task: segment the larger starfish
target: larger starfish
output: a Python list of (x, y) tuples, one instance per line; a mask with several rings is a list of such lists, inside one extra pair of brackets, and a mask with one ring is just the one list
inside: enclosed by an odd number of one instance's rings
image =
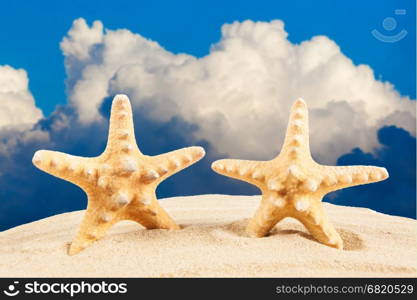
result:
[(74, 156), (54, 151), (39, 150), (34, 154), (33, 163), (40, 169), (55, 176), (73, 183), (82, 188), (88, 196), (88, 206), (78, 232), (69, 249), (69, 255), (76, 254), (104, 235), (109, 228), (117, 222), (123, 220), (134, 220), (149, 229), (155, 228), (180, 229), (158, 203), (155, 193), (158, 184), (170, 176), (201, 159), (205, 154), (203, 147), (189, 147), (155, 156), (149, 156), (142, 154), (137, 145), (135, 138), (131, 106), (128, 97), (124, 95), (117, 95), (112, 103), (108, 141), (104, 152), (97, 157), (90, 158)]
[(385, 168), (369, 166), (332, 166), (320, 165), (312, 159), (309, 147), (308, 118), (307, 104), (301, 99), (297, 99), (292, 107), (290, 118), (285, 138), (280, 154), (270, 161), (255, 161), (226, 159), (215, 161), (212, 165), (213, 170), (223, 175), (245, 181), (258, 187), (262, 192), (262, 200), (254, 216), (250, 221), (246, 229), (247, 234), (253, 237), (263, 237), (281, 220), (286, 217), (292, 217), (299, 220), (317, 240), (329, 246), (341, 249), (343, 248), (343, 240), (329, 221), (322, 206), (321, 201), (324, 195), (333, 191), (345, 188), (385, 180), (389, 175)]

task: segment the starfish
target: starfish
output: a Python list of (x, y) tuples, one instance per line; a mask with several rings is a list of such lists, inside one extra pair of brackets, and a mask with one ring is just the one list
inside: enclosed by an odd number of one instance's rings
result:
[(245, 181), (258, 187), (262, 193), (262, 200), (254, 216), (250, 219), (245, 232), (252, 237), (264, 237), (282, 218), (291, 217), (297, 219), (304, 225), (315, 239), (324, 244), (339, 249), (343, 249), (343, 240), (329, 221), (321, 202), (324, 195), (333, 191), (353, 186), (376, 182), (388, 178), (388, 173), (385, 168), (370, 166), (332, 166), (320, 165), (313, 160), (309, 147), (308, 118), (308, 109), (304, 100), (299, 99), (293, 104), (284, 142), (281, 151), (278, 156), (268, 161), (259, 161), (224, 159), (213, 162), (212, 169), (222, 175)]
[(33, 162), (36, 167), (50, 174), (75, 184), (84, 190), (88, 197), (88, 203), (86, 211), (78, 232), (70, 246), (68, 254), (73, 255), (81, 251), (97, 240), (103, 237), (110, 227), (121, 220), (131, 220), (139, 223), (148, 229), (158, 228), (175, 230), (180, 228), (171, 218), (158, 203), (155, 193), (158, 184), (170, 176), (198, 161), (206, 154), (202, 147), (189, 147), (155, 156), (144, 155), (138, 147), (135, 138), (131, 105), (127, 96), (123, 95), (116, 95), (112, 103), (109, 132), (107, 146), (101, 155), (91, 158), (74, 156), (59, 152), (42, 150), (37, 151), (34, 155)]

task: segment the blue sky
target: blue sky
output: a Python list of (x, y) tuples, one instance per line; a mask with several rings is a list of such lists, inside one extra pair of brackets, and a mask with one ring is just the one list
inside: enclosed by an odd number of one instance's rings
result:
[[(400, 93), (415, 99), (416, 65), (414, 46), (416, 42), (415, 1), (410, 0), (382, 1), (316, 1), (311, 0), (297, 1), (156, 1), (63, 1), (7, 0), (0, 3), (0, 50), (0, 64), (9, 64), (17, 68), (23, 68), (28, 71), (30, 78), (30, 88), (40, 106), (47, 115), (53, 110), (56, 104), (66, 102), (65, 87), (65, 73), (62, 54), (59, 48), (59, 43), (70, 27), (74, 19), (82, 17), (88, 21), (101, 20), (109, 29), (126, 28), (158, 42), (165, 48), (175, 53), (186, 52), (200, 57), (207, 54), (211, 45), (220, 39), (220, 28), (222, 24), (245, 19), (267, 21), (281, 18), (284, 22), (291, 41), (297, 43), (317, 35), (325, 35), (337, 42), (343, 52), (357, 64), (369, 64), (373, 69), (377, 77), (392, 82)], [(374, 29), (379, 29), (382, 33), (391, 34), (383, 29), (382, 22), (387, 17), (394, 17), (398, 22), (397, 31), (393, 30), (394, 34), (405, 28), (409, 33), (406, 38), (398, 43), (383, 43), (375, 39), (370, 33)], [(398, 16), (394, 14), (395, 9), (406, 9), (406, 15)]]
[[(69, 42), (66, 55), (60, 44), (78, 18), (83, 18), (88, 23), (85, 27), (79, 22), (82, 33), (93, 31), (93, 21), (100, 20), (105, 29), (114, 30), (123, 28), (159, 43), (167, 52), (162, 54), (148, 53), (145, 59), (158, 61), (171, 60), (174, 54), (187, 53), (188, 59), (203, 58), (195, 61), (204, 71), (214, 67), (209, 63), (221, 54), (240, 55), (233, 46), (233, 39), (221, 33), (222, 24), (246, 20), (263, 21), (271, 37), (281, 39), (279, 25), (271, 25), (271, 20), (283, 20), (291, 47), (321, 34), (329, 38), (312, 40), (310, 44), (320, 50), (311, 57), (319, 61), (334, 50), (337, 61), (333, 66), (331, 60), (322, 66), (324, 71), (312, 77), (298, 77), (296, 68), (283, 75), (311, 85), (301, 92), (311, 96), (313, 120), (321, 120), (322, 127), (338, 127), (331, 138), (326, 138), (319, 127), (314, 127), (316, 145), (312, 147), (319, 160), (331, 155), (334, 164), (368, 164), (387, 167), (391, 178), (384, 182), (349, 189), (329, 195), (325, 200), (338, 204), (368, 207), (386, 213), (416, 218), (415, 135), (415, 115), (396, 102), (415, 102), (416, 94), (416, 31), (415, 1), (205, 1), (62, 1), (6, 0), (0, 2), (0, 64), (27, 71), (30, 92), (45, 116), (32, 124), (30, 128), (0, 127), (0, 230), (58, 213), (85, 208), (86, 202), (85, 196), (79, 188), (41, 172), (32, 166), (31, 157), (37, 149), (50, 149), (83, 156), (96, 156), (104, 149), (111, 96), (118, 92), (127, 93), (135, 103), (135, 129), (139, 134), (138, 143), (145, 154), (156, 154), (191, 145), (200, 145), (206, 148), (208, 155), (199, 165), (182, 172), (163, 183), (158, 190), (158, 197), (212, 193), (239, 194), (256, 194), (257, 190), (251, 186), (217, 175), (209, 169), (213, 159), (239, 155), (249, 159), (262, 158), (267, 159), (271, 152), (263, 152), (252, 145), (245, 145), (243, 135), (234, 147), (226, 142), (235, 132), (225, 132), (225, 127), (218, 130), (226, 136), (223, 146), (222, 141), (213, 142), (212, 132), (203, 126), (203, 122), (213, 121), (209, 127), (224, 126), (221, 119), (208, 120), (196, 117), (199, 111), (180, 113), (164, 118), (160, 108), (156, 108), (140, 93), (148, 88), (140, 82), (133, 82), (122, 72), (112, 73), (107, 95), (99, 99), (91, 111), (84, 107), (82, 99), (77, 98), (73, 84), (88, 81), (84, 78), (95, 64), (104, 72), (109, 70), (106, 64), (105, 41), (89, 49), (91, 62), (80, 59), (75, 52), (77, 41)], [(157, 103), (180, 103), (181, 96), (188, 105), (194, 104), (187, 95), (196, 93), (183, 86), (185, 94), (171, 88), (175, 79), (156, 73), (148, 73), (165, 85), (167, 92), (151, 97)], [(269, 132), (284, 132), (281, 125), (286, 122), (288, 103), (284, 103), (276, 109), (283, 112), (275, 128), (268, 122), (260, 127), (266, 131), (255, 141), (276, 140), (277, 136), (267, 136)], [(314, 89), (326, 89), (328, 83), (330, 93), (343, 89), (336, 105), (329, 98), (324, 105), (315, 107), (315, 102), (328, 95), (324, 92), (314, 101)], [(390, 37), (404, 30), (409, 33), (397, 43), (383, 43), (370, 33), (374, 29)], [(364, 97), (377, 112), (364, 112), (354, 104), (358, 97)], [(226, 66), (224, 70), (234, 88), (247, 80), (226, 72), (235, 70)], [(259, 40), (246, 48), (263, 58), (263, 40)], [(124, 54), (134, 56), (134, 61), (142, 59), (137, 49), (145, 49), (149, 45), (145, 42)], [(384, 28), (382, 21), (387, 18), (395, 18), (397, 27), (391, 31)], [(118, 64), (131, 66), (134, 72), (138, 66), (121, 58)], [(358, 116), (375, 117), (375, 124), (369, 124)], [(369, 78), (369, 70), (357, 66), (361, 64), (368, 65), (376, 78)], [(113, 31), (113, 37), (122, 44), (122, 33)], [(84, 112), (93, 119), (81, 122), (79, 117)], [(250, 38), (256, 38), (255, 24), (247, 24), (252, 29)], [(214, 108), (227, 115), (227, 108), (208, 106), (209, 110)], [(243, 29), (235, 39), (246, 42)], [(208, 79), (217, 84), (218, 77), (214, 73)], [(404, 9), (406, 14), (395, 14), (395, 9)], [(340, 48), (340, 53), (332, 48), (333, 42)], [(391, 82), (393, 89), (379, 82)], [(10, 155), (1, 154), (3, 148), (9, 150)], [(137, 37), (128, 36), (124, 39), (137, 41)], [(393, 114), (383, 113), (393, 107)], [(2, 96), (0, 87), (0, 117)], [(243, 63), (250, 55), (235, 64)], [(239, 153), (235, 148), (248, 150)], [(104, 121), (98, 121), (97, 116), (102, 116)], [(110, 37), (105, 30), (102, 36)], [(343, 122), (354, 119), (352, 124)], [(202, 84), (196, 79), (195, 86)], [(328, 124), (336, 121), (341, 124)], [(324, 83), (320, 85), (321, 75)]]

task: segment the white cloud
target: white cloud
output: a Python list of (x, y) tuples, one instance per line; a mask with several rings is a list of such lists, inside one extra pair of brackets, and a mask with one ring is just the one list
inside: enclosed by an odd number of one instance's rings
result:
[(175, 116), (198, 125), (194, 138), (208, 140), (217, 151), (244, 158), (270, 158), (278, 152), (283, 139), (291, 103), (298, 97), (304, 97), (310, 108), (311, 147), (314, 155), (322, 162), (333, 163), (337, 157), (355, 147), (360, 147), (366, 151), (372, 151), (377, 147), (376, 130), (384, 125), (396, 125), (404, 128), (415, 135), (415, 102), (406, 97), (401, 97), (390, 83), (376, 80), (371, 68), (366, 65), (354, 65), (351, 60), (342, 53), (336, 43), (324, 36), (317, 36), (300, 44), (292, 44), (287, 38), (283, 22), (273, 21), (269, 23), (247, 21), (224, 25), (222, 29), (222, 38), (204, 58), (198, 58), (184, 54), (174, 55), (157, 44), (127, 30), (103, 30), (103, 25), (97, 21), (89, 28), (83, 19), (77, 19), (61, 45), (65, 57), (68, 76), (69, 101), (78, 109), (80, 122), (88, 123), (100, 118), (98, 108), (105, 97), (121, 92), (129, 94), (136, 109), (151, 108), (150, 117), (160, 121), (166, 121)]
[(34, 99), (28, 88), (28, 77), (26, 71), (22, 69), (15, 69), (7, 65), (0, 66), (0, 129), (11, 128), (15, 128), (26, 129), (31, 126), (43, 116), (41, 110), (36, 107)]
[(73, 25), (68, 33), (68, 37), (64, 37), (63, 41), (61, 43), (61, 47), (64, 53), (64, 55), (69, 56), (77, 57), (78, 60), (88, 60), (91, 54), (91, 47), (98, 43), (102, 43), (103, 30), (103, 26), (101, 22), (97, 21), (94, 22), (90, 29), (84, 19), (77, 19), (73, 24)]
[[(2, 139), (0, 143), (0, 154), (3, 158), (6, 157), (13, 157), (13, 150), (20, 146), (28, 144), (39, 144), (37, 145), (45, 144), (50, 141), (50, 137), (49, 132), (34, 128), (28, 129), (24, 130), (4, 130), (0, 131)], [(32, 153), (28, 153), (28, 157), (32, 155)], [(0, 177), (2, 175), (0, 171)]]

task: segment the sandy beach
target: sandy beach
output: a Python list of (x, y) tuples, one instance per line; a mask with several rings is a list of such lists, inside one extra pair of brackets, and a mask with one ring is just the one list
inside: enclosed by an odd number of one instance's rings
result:
[(77, 255), (68, 257), (67, 249), (76, 232), (84, 211), (79, 211), (57, 215), (0, 232), (0, 277), (7, 277), (283, 277), (417, 277), (417, 220), (381, 214), (369, 209), (325, 204), (329, 217), (344, 240), (345, 250), (339, 250), (328, 247), (315, 241), (298, 221), (288, 218), (279, 223), (268, 237), (260, 238), (249, 238), (244, 235), (244, 228), (257, 207), (260, 196), (201, 195), (188, 197), (177, 197), (160, 200), (161, 204), (183, 229), (177, 231), (157, 230), (146, 230), (137, 223), (126, 221), (118, 223), (105, 237)]

